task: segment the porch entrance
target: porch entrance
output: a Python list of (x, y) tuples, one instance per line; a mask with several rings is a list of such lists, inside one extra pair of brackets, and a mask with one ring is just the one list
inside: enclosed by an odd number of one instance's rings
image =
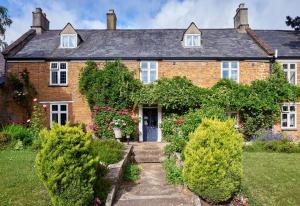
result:
[(156, 142), (158, 139), (158, 108), (156, 107), (143, 107), (142, 123), (143, 131), (143, 141), (152, 141)]

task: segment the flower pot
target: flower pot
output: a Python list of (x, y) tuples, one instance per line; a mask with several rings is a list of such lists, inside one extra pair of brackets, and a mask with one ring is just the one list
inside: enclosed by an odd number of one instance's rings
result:
[(117, 127), (113, 127), (114, 135), (115, 133), (115, 137), (119, 142), (122, 137), (122, 132), (121, 128)]

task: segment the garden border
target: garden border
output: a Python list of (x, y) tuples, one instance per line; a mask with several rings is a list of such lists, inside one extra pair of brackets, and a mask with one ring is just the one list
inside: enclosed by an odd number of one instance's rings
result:
[(119, 188), (120, 184), (121, 183), (124, 169), (130, 159), (131, 155), (133, 151), (133, 145), (125, 145), (125, 150), (123, 159), (117, 163), (109, 165), (108, 167), (109, 171), (107, 175), (107, 178), (112, 182), (112, 186), (111, 190), (108, 194), (105, 205), (108, 206), (112, 206), (115, 198), (115, 196)]

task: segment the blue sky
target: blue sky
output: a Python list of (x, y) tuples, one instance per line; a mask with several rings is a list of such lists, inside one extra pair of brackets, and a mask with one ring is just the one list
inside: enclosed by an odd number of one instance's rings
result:
[(300, 7), (300, 0), (243, 0), (245, 1), (237, 0), (0, 0), (0, 5), (4, 6), (9, 9), (9, 14), (14, 22), (7, 32), (6, 36), (6, 40), (9, 44), (30, 28), (32, 20), (32, 12), (37, 7), (41, 7), (50, 21), (50, 29), (62, 29), (69, 21), (76, 28), (83, 28), (102, 29), (106, 27), (106, 12), (110, 9), (114, 9), (117, 15), (118, 23), (118, 28), (186, 28), (193, 20), (199, 28), (233, 28), (233, 17), (236, 9), (240, 2), (244, 2), (249, 10), (249, 23), (251, 28), (256, 29), (289, 29), (285, 24), (285, 16), (289, 15), (293, 16), (300, 15), (299, 9)]

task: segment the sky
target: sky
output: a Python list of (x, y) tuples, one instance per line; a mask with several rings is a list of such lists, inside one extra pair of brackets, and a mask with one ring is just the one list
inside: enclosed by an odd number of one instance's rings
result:
[(38, 7), (42, 8), (50, 22), (50, 29), (61, 29), (69, 22), (77, 29), (106, 29), (106, 14), (109, 9), (114, 9), (117, 16), (117, 28), (123, 29), (150, 28), (187, 28), (192, 21), (200, 28), (233, 28), (233, 19), (236, 9), (241, 2), (246, 4), (248, 11), (249, 24), (252, 29), (291, 29), (285, 25), (286, 16), (300, 16), (300, 0), (0, 0), (0, 5), (6, 7), (13, 23), (6, 33), (6, 41), (10, 44), (28, 30), (29, 30), (32, 23), (32, 12)]

